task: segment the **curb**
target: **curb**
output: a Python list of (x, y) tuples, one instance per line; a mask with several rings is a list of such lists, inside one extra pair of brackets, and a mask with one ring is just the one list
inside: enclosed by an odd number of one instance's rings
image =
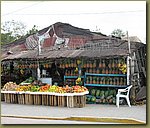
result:
[(145, 124), (147, 123), (139, 120), (122, 118), (120, 119), (121, 118), (117, 118), (111, 117), (113, 118), (107, 117), (102, 117), (98, 118), (92, 117), (64, 117), (66, 118), (60, 117), (50, 117), (34, 116), (23, 116), (7, 115), (1, 115), (1, 117), (5, 117), (16, 118), (33, 119), (37, 119), (50, 120), (63, 120), (74, 121), (78, 121), (93, 122), (102, 122), (107, 124), (108, 122), (114, 124), (112, 123), (125, 124)]

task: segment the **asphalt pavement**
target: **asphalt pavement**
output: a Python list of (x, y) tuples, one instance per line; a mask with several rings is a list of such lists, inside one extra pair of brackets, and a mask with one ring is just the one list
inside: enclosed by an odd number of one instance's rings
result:
[[(41, 119), (30, 119), (22, 118), (18, 118), (12, 117), (14, 118), (10, 117), (2, 117), (1, 120), (1, 124), (59, 124), (57, 125), (61, 124), (59, 125), (66, 124), (111, 124), (113, 123), (105, 122), (91, 122), (89, 121), (90, 122), (85, 121), (87, 122), (83, 121), (77, 121), (63, 120), (55, 120)], [(118, 124), (117, 122), (116, 124)]]
[[(95, 123), (124, 123), (128, 122), (129, 123), (133, 121), (138, 122), (146, 123), (146, 105), (142, 105), (129, 107), (126, 105), (121, 105), (118, 109), (115, 105), (99, 104), (86, 104), (86, 106), (82, 108), (74, 108), (60, 107), (37, 105), (31, 105), (15, 104), (11, 104), (3, 102), (1, 102), (1, 117), (2, 115), (1, 124), (5, 124), (7, 119), (7, 123), (11, 123), (13, 124), (12, 120), (15, 119), (19, 118), (27, 122), (26, 120), (30, 119), (34, 119), (39, 120), (39, 124), (41, 120), (44, 121), (42, 124), (44, 123), (48, 124), (50, 123), (54, 124), (62, 121), (63, 122), (69, 124), (78, 124), (86, 123), (84, 124)], [(33, 120), (32, 120), (34, 125), (37, 121)], [(122, 122), (125, 121), (126, 119), (126, 122)]]

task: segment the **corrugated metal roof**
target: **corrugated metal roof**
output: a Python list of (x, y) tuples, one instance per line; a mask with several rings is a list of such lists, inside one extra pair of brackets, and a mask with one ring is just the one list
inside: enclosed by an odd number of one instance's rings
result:
[[(99, 57), (116, 56), (124, 56), (128, 55), (128, 42), (126, 41), (120, 41), (122, 40), (114, 42), (112, 42), (108, 45), (107, 43), (106, 46), (101, 46), (101, 45), (97, 47), (97, 44), (102, 42), (97, 41), (99, 42), (97, 43), (90, 43), (94, 46), (87, 47), (89, 46), (86, 44), (84, 46), (81, 51), (81, 49), (73, 49), (75, 50), (64, 49), (56, 50), (48, 48), (42, 48), (42, 54), (38, 56), (38, 51), (37, 49), (33, 50), (29, 50), (25, 52), (17, 51), (13, 52), (13, 54), (7, 55), (6, 53), (2, 54), (2, 60), (17, 59), (37, 59), (47, 59), (64, 58), (69, 58), (86, 57), (92, 58), (95, 57)], [(142, 43), (131, 42), (131, 52), (138, 49), (143, 46), (146, 47), (146, 45)]]
[(97, 57), (114, 56), (125, 55), (123, 56), (127, 55), (127, 50), (121, 50), (115, 49), (117, 50), (111, 49), (106, 49), (104, 50), (62, 50), (48, 51), (44, 52), (40, 55), (38, 55), (38, 52), (34, 50), (12, 54), (8, 56), (3, 58), (2, 60), (17, 59), (45, 59), (43, 58), (47, 59), (62, 58), (72, 58), (83, 57), (87, 57), (92, 58)]

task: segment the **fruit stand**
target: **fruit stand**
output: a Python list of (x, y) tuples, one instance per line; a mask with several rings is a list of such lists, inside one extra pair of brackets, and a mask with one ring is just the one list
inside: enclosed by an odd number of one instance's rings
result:
[[(67, 98), (69, 103), (76, 102), (76, 104), (81, 101), (85, 98), (78, 100), (79, 95), (73, 95), (75, 93), (83, 93), (81, 92), (71, 92), (73, 91), (62, 92), (63, 88), (68, 84), (69, 88), (74, 88), (74, 86), (86, 87), (89, 92), (88, 96), (86, 93), (86, 103), (102, 103), (115, 104), (116, 93), (118, 88), (124, 88), (128, 86), (128, 85), (132, 83), (132, 76), (137, 70), (137, 62), (133, 59), (137, 57), (133, 54), (129, 56), (128, 50), (126, 47), (128, 43), (121, 42), (123, 43), (118, 42), (118, 46), (124, 44), (125, 50), (124, 48), (112, 47), (109, 49), (105, 49), (101, 50), (100, 48), (85, 50), (77, 50), (79, 49), (71, 50), (50, 50), (46, 52), (43, 52), (42, 56), (30, 57), (31, 54), (29, 52), (25, 57), (23, 54), (18, 58), (13, 57), (7, 60), (4, 60), (2, 68), (4, 72), (9, 71), (11, 75), (16, 73), (17, 70), (20, 75), (16, 75), (18, 80), (13, 79), (12, 81), (20, 85), (20, 81), (22, 85), (21, 91), (27, 92), (29, 90), (24, 88), (23, 89), (23, 85), (27, 84), (28, 85), (35, 83), (37, 86), (33, 86), (31, 92), (37, 92), (34, 94), (28, 94), (26, 93), (18, 95), (20, 99), (25, 96), (26, 97), (25, 101), (17, 102), (21, 104), (25, 102), (25, 104), (36, 104), (56, 106), (67, 106), (67, 100)], [(29, 76), (35, 77), (35, 80), (40, 80), (44, 81), (45, 78), (50, 80), (48, 80), (51, 85), (57, 85), (57, 91), (51, 88), (49, 92), (53, 92), (58, 93), (58, 91), (61, 95), (59, 95), (39, 94), (41, 92), (48, 92), (44, 90), (48, 87), (42, 87), (38, 93), (37, 85), (42, 86), (42, 82), (35, 82), (30, 79), (26, 81), (24, 77), (31, 77)], [(139, 75), (135, 80), (137, 83), (137, 87), (139, 88), (140, 83), (137, 79), (139, 79)], [(132, 44), (133, 48), (132, 49), (133, 53), (136, 49), (136, 45)], [(37, 69), (40, 70), (40, 77), (37, 77)], [(2, 85), (11, 80), (5, 79)], [(14, 68), (10, 70), (11, 64), (12, 60)], [(133, 88), (134, 96), (136, 93), (136, 89)], [(67, 97), (66, 92), (69, 96), (70, 92), (72, 96)], [(15, 94), (14, 99), (18, 98)], [(51, 102), (48, 103), (49, 98)], [(74, 105), (68, 105), (69, 106), (76, 106)], [(18, 78), (18, 77), (22, 76), (22, 78)], [(7, 91), (12, 91), (10, 90), (4, 90)], [(7, 78), (5, 74), (3, 75)], [(129, 69), (132, 68), (132, 70)]]
[[(41, 80), (46, 78), (42, 78), (39, 80), (34, 79), (36, 78), (30, 77), (19, 84), (22, 86), (16, 85), (15, 86), (16, 90), (12, 90), (14, 91), (21, 92), (19, 93), (12, 94), (15, 100), (17, 96), (18, 101), (9, 101), (9, 98), (5, 99), (6, 102), (12, 102), (22, 104), (47, 105), (54, 106), (65, 106), (69, 107), (80, 106), (85, 106), (85, 101), (86, 99), (86, 103), (104, 103), (115, 104), (115, 99), (117, 88), (123, 88), (127, 86), (129, 81), (127, 72), (128, 68), (127, 65), (128, 59), (124, 56), (120, 56), (118, 57), (113, 57), (105, 58), (107, 57), (99, 58), (95, 58), (91, 59), (87, 58), (68, 59), (70, 58), (65, 59), (64, 58), (62, 62), (60, 59), (56, 60), (59, 64), (60, 63), (59, 67), (56, 69), (60, 68), (62, 72), (63, 70), (64, 72), (64, 83), (65, 89), (61, 86), (52, 86), (52, 82), (44, 86)], [(89, 95), (82, 93), (85, 91), (79, 91), (80, 89), (76, 92), (75, 93), (71, 90), (75, 90), (74, 87), (87, 88), (88, 88), (89, 92)], [(47, 64), (44, 63), (44, 66), (41, 62), (41, 66), (48, 68)], [(7, 91), (11, 91), (11, 89), (6, 89), (4, 85), (4, 90)], [(52, 95), (51, 92), (55, 92), (56, 95)], [(6, 94), (5, 98), (8, 97), (9, 94)], [(83, 102), (83, 105), (77, 105), (82, 103), (79, 102)], [(49, 78), (49, 81), (55, 80)], [(32, 86), (35, 84), (37, 86)], [(18, 88), (16, 87), (19, 86)], [(66, 90), (68, 89), (69, 91)]]
[[(52, 106), (67, 107), (71, 108), (72, 107), (85, 107), (86, 101), (86, 94), (88, 94), (89, 93), (86, 87), (80, 86), (75, 85), (77, 86), (69, 87), (67, 84), (66, 87), (60, 87), (55, 85), (51, 85), (53, 86), (47, 84), (40, 87), (39, 86), (31, 85), (19, 86), (12, 82), (10, 82), (5, 84), (3, 90), (5, 91), (1, 91), (1, 93), (3, 96), (6, 103), (24, 104), (31, 105), (43, 105)], [(10, 90), (12, 91), (7, 91)]]

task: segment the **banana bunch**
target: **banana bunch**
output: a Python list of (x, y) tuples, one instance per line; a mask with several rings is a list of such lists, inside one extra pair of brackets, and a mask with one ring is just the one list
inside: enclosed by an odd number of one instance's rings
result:
[(78, 73), (78, 68), (76, 66), (75, 73)]
[(119, 64), (121, 63), (118, 64), (119, 70), (121, 70), (124, 75), (127, 71), (127, 66), (124, 62), (124, 64)]
[(80, 77), (79, 76), (76, 80), (76, 85), (82, 85), (82, 82)]

